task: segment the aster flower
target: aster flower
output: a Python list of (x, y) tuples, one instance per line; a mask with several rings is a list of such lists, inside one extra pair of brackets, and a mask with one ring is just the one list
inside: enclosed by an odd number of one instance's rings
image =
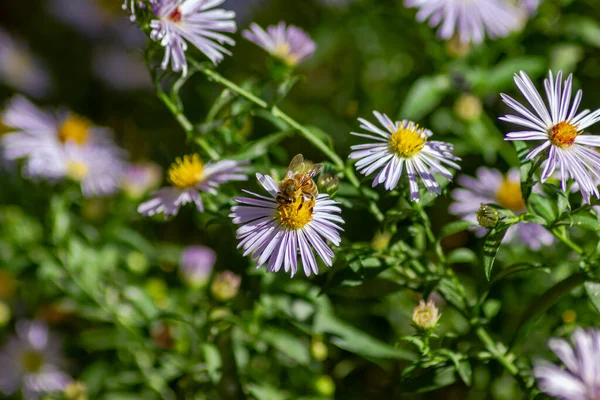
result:
[(243, 173), (242, 162), (226, 160), (214, 163), (203, 164), (198, 155), (195, 154), (177, 158), (168, 171), (168, 177), (173, 186), (165, 187), (156, 191), (151, 195), (151, 199), (141, 204), (138, 208), (138, 212), (148, 216), (163, 212), (166, 217), (177, 214), (180, 207), (193, 201), (200, 212), (204, 211), (202, 200), (199, 191), (206, 192), (215, 195), (217, 194), (216, 188), (221, 184), (231, 181), (247, 180), (247, 176)]
[(70, 178), (81, 183), (83, 194), (87, 196), (113, 194), (118, 188), (122, 172), (125, 166), (125, 153), (112, 142), (110, 130), (95, 126), (89, 121), (70, 112), (52, 113), (41, 110), (21, 96), (16, 96), (10, 102), (1, 116), (4, 123), (10, 128), (9, 133), (2, 137), (2, 146), (5, 158), (9, 160), (24, 159), (23, 173), (27, 178), (55, 180)]
[(0, 392), (8, 396), (21, 389), (25, 399), (36, 399), (43, 394), (61, 392), (72, 379), (61, 370), (63, 362), (59, 344), (56, 338), (51, 334), (46, 326), (40, 322), (20, 321), (16, 327), (16, 336), (9, 338), (5, 345), (0, 351)]
[(205, 246), (188, 246), (182, 251), (180, 261), (180, 272), (186, 283), (190, 284), (193, 287), (200, 287), (206, 284), (209, 279), (216, 260), (216, 253), (211, 249)]
[(515, 78), (515, 83), (533, 109), (534, 113), (509, 96), (501, 93), (502, 100), (520, 115), (505, 115), (502, 120), (528, 129), (524, 131), (509, 132), (506, 136), (505, 140), (542, 140), (543, 143), (531, 151), (526, 157), (529, 161), (547, 149), (547, 158), (541, 174), (542, 183), (552, 176), (558, 167), (562, 189), (566, 191), (566, 182), (570, 177), (576, 181), (586, 203), (590, 203), (590, 195), (600, 196), (595, 180), (600, 179), (600, 153), (588, 146), (600, 147), (600, 136), (585, 135), (582, 131), (600, 120), (600, 109), (593, 112), (586, 110), (576, 114), (582, 97), (582, 91), (578, 90), (571, 105), (572, 75), (567, 78), (563, 87), (562, 70), (558, 73), (555, 81), (551, 70), (544, 84), (550, 111), (546, 106), (539, 93), (526, 73), (522, 71)]
[(430, 130), (422, 128), (410, 121), (393, 122), (387, 115), (374, 111), (375, 116), (384, 129), (379, 128), (367, 120), (360, 118), (361, 127), (376, 135), (352, 132), (353, 135), (367, 138), (375, 141), (375, 143), (357, 145), (350, 147), (353, 151), (348, 158), (360, 160), (356, 163), (357, 170), (364, 175), (369, 175), (377, 170), (381, 169), (373, 181), (373, 187), (382, 183), (387, 190), (393, 190), (398, 184), (404, 168), (408, 177), (411, 196), (411, 200), (419, 201), (418, 177), (421, 179), (426, 189), (438, 196), (441, 192), (439, 184), (434, 178), (433, 173), (438, 173), (447, 179), (452, 180), (452, 173), (443, 164), (455, 169), (460, 169), (459, 165), (453, 162), (461, 159), (452, 154), (453, 146), (449, 143), (437, 141), (427, 141), (432, 134)]
[(221, 4), (226, 0), (163, 0), (156, 2), (153, 6), (153, 11), (157, 18), (150, 23), (152, 39), (158, 41), (165, 49), (165, 54), (162, 63), (162, 68), (166, 69), (170, 62), (174, 72), (182, 71), (184, 77), (187, 73), (187, 63), (185, 53), (188, 47), (187, 42), (191, 43), (201, 51), (216, 65), (224, 58), (224, 54), (232, 55), (222, 44), (234, 45), (236, 41), (219, 32), (236, 32), (236, 25), (234, 20), (235, 12), (213, 8)]
[(309, 36), (301, 29), (293, 25), (286, 26), (285, 22), (281, 22), (277, 25), (269, 26), (266, 31), (254, 22), (250, 26), (250, 30), (243, 31), (243, 36), (264, 49), (273, 56), (280, 59), (290, 66), (294, 66), (308, 58), (314, 53), (316, 46)]
[(600, 330), (592, 329), (585, 331), (578, 327), (571, 336), (576, 347), (572, 347), (565, 339), (551, 339), (548, 344), (549, 348), (553, 351), (566, 368), (566, 370), (545, 360), (540, 360), (534, 363), (533, 373), (538, 382), (539, 389), (550, 396), (565, 400), (597, 400), (600, 396)]
[[(244, 256), (251, 254), (253, 259), (257, 260), (257, 269), (266, 263), (268, 272), (277, 272), (282, 268), (293, 277), (298, 270), (298, 253), (300, 253), (301, 264), (307, 277), (318, 272), (317, 261), (313, 253), (313, 248), (327, 266), (331, 266), (334, 253), (326, 243), (325, 239), (337, 247), (341, 241), (339, 233), (342, 229), (338, 224), (344, 223), (343, 219), (338, 215), (341, 211), (337, 202), (331, 200), (327, 194), (320, 194), (309, 196), (297, 191), (290, 197), (286, 197), (272, 177), (257, 173), (256, 177), (261, 185), (271, 196), (266, 196), (246, 191), (254, 198), (242, 197), (234, 199), (239, 205), (233, 206), (231, 216), (235, 224), (241, 225), (237, 230), (237, 237), (240, 241), (238, 248), (244, 248)], [(298, 179), (293, 173), (290, 179), (289, 175), (284, 181)]]
[(524, 15), (522, 11), (505, 0), (405, 0), (405, 6), (418, 8), (417, 19), (420, 23), (428, 19), (430, 27), (440, 26), (438, 30), (438, 36), (444, 39), (449, 39), (456, 34), (462, 43), (482, 43), (486, 34), (491, 38), (503, 37), (507, 36), (513, 31), (518, 30), (522, 27)]
[[(520, 174), (518, 169), (513, 168), (505, 175), (496, 169), (481, 167), (477, 170), (477, 178), (461, 175), (456, 179), (461, 187), (454, 190), (451, 195), (455, 201), (448, 207), (451, 213), (457, 215), (464, 220), (477, 223), (476, 213), (481, 204), (496, 204), (518, 215), (527, 211), (522, 195), (520, 185)], [(554, 237), (541, 225), (528, 222), (522, 222), (510, 227), (505, 235), (505, 240), (513, 240), (523, 243), (532, 250), (537, 250), (554, 242)], [(480, 229), (477, 233), (480, 237), (485, 233), (486, 229)]]
[(122, 177), (121, 186), (124, 192), (130, 197), (137, 200), (149, 191), (155, 189), (160, 185), (162, 172), (160, 167), (157, 164), (149, 162), (145, 162), (143, 163), (131, 164), (127, 166)]
[(25, 44), (10, 35), (6, 32), (0, 29), (0, 80), (13, 87), (29, 95), (36, 97), (41, 97), (47, 95), (51, 88), (51, 82), (49, 73), (44, 64), (32, 54)]

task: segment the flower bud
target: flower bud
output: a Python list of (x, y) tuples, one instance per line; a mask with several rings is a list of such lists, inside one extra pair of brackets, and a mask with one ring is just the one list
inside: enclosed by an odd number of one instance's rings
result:
[(325, 344), (320, 336), (312, 338), (311, 347), (311, 353), (314, 359), (318, 361), (324, 361), (328, 356), (328, 349), (326, 344)]
[(480, 226), (487, 228), (491, 228), (495, 227), (499, 220), (499, 216), (496, 209), (486, 204), (482, 203), (479, 209), (476, 213), (476, 218)]
[(86, 385), (82, 382), (78, 381), (75, 381), (70, 383), (65, 387), (64, 391), (64, 395), (67, 400), (87, 400), (88, 398)]
[(203, 246), (188, 246), (182, 251), (180, 261), (180, 274), (185, 283), (194, 288), (199, 288), (204, 286), (208, 283), (214, 265), (216, 260), (216, 253), (210, 248)]
[(459, 118), (463, 120), (468, 122), (476, 120), (480, 117), (482, 110), (482, 103), (478, 97), (470, 94), (462, 94), (457, 100), (454, 106), (454, 111)]
[(438, 311), (433, 300), (429, 300), (426, 304), (422, 299), (418, 306), (414, 308), (412, 319), (413, 323), (419, 328), (425, 330), (429, 330), (435, 327), (438, 321), (441, 316)]
[(332, 378), (327, 375), (323, 375), (316, 379), (315, 384), (316, 389), (318, 393), (326, 397), (330, 397), (334, 395), (336, 387), (334, 382)]
[(339, 184), (339, 178), (334, 174), (326, 172), (321, 174), (318, 180), (317, 184), (320, 192), (329, 194), (332, 198), (338, 190)]
[(136, 251), (130, 251), (126, 258), (126, 264), (129, 270), (137, 274), (142, 275), (146, 272), (149, 266), (147, 257), (142, 252)]
[(371, 242), (371, 247), (376, 251), (381, 251), (387, 248), (392, 237), (390, 233), (388, 232), (382, 231), (378, 231), (374, 236)]
[(241, 277), (235, 274), (230, 271), (225, 271), (218, 274), (213, 281), (211, 288), (211, 292), (215, 298), (221, 301), (226, 301), (230, 300), (236, 296), (238, 292), (241, 281)]

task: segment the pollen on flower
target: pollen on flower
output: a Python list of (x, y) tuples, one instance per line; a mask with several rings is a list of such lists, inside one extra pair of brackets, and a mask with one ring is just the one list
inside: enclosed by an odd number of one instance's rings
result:
[(550, 132), (552, 144), (563, 148), (568, 147), (574, 144), (575, 140), (578, 135), (577, 126), (575, 126), (566, 121), (562, 121), (551, 128)]
[(179, 7), (177, 7), (168, 17), (168, 19), (176, 23), (180, 22), (182, 17), (181, 10), (180, 12)]
[(295, 66), (298, 62), (298, 56), (291, 52), (290, 44), (286, 43), (280, 43), (273, 52), (273, 55), (281, 59), (290, 66)]
[(499, 187), (496, 193), (496, 198), (498, 205), (512, 211), (520, 211), (525, 209), (525, 204), (522, 195), (521, 190), (520, 183), (505, 178)]
[(398, 129), (391, 135), (390, 144), (391, 150), (401, 157), (405, 158), (409, 158), (419, 153), (425, 145), (427, 138), (424, 134), (425, 129), (419, 127), (411, 122), (407, 125), (400, 125)]
[(88, 174), (89, 170), (87, 164), (82, 161), (67, 161), (67, 170), (66, 172), (67, 176), (76, 181), (80, 181), (84, 179)]
[(294, 203), (286, 204), (280, 204), (277, 209), (281, 224), (284, 228), (296, 230), (302, 228), (312, 220), (313, 214), (313, 209), (315, 204), (315, 200), (304, 200), (301, 195), (295, 199)]
[(84, 118), (80, 117), (76, 115), (72, 115), (64, 121), (59, 129), (59, 139), (64, 143), (72, 141), (80, 145), (84, 144), (88, 140), (89, 129), (91, 125), (91, 122)]
[(43, 364), (43, 360), (42, 356), (38, 353), (34, 351), (23, 351), (21, 358), (22, 364), (25, 370), (30, 373), (34, 373), (39, 371)]
[(203, 164), (198, 155), (196, 153), (192, 155), (187, 155), (182, 158), (177, 158), (175, 162), (171, 166), (168, 172), (169, 180), (176, 186), (180, 188), (186, 188), (195, 185), (203, 179)]

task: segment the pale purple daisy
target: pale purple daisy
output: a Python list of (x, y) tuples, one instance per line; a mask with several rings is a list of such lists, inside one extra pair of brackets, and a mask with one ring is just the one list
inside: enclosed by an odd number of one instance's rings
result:
[(241, 205), (233, 206), (230, 216), (235, 224), (242, 224), (237, 230), (238, 246), (244, 249), (244, 256), (251, 254), (253, 259), (257, 260), (257, 269), (266, 263), (268, 272), (277, 272), (282, 268), (293, 277), (298, 270), (298, 253), (300, 254), (301, 264), (307, 277), (318, 272), (318, 266), (313, 249), (327, 266), (331, 266), (334, 255), (326, 240), (337, 246), (342, 242), (339, 233), (342, 229), (338, 224), (344, 224), (343, 219), (338, 215), (341, 211), (337, 202), (331, 200), (327, 194), (309, 195), (308, 199), (304, 193), (298, 193), (297, 197), (282, 198), (279, 186), (271, 177), (257, 173), (256, 177), (261, 185), (271, 196), (265, 196), (248, 191), (244, 191), (256, 198), (241, 197), (234, 200)]
[(543, 80), (549, 105), (549, 110), (527, 74), (521, 70), (520, 75), (515, 75), (515, 83), (533, 109), (535, 114), (508, 95), (501, 94), (502, 100), (520, 115), (505, 115), (501, 120), (521, 126), (529, 130), (510, 132), (506, 135), (506, 140), (543, 140), (544, 142), (529, 153), (526, 157), (529, 161), (547, 149), (547, 158), (541, 174), (542, 183), (552, 176), (557, 167), (560, 174), (562, 190), (566, 191), (566, 182), (570, 177), (577, 182), (585, 203), (589, 203), (591, 194), (600, 197), (595, 181), (600, 178), (600, 154), (590, 146), (600, 146), (600, 136), (582, 135), (584, 130), (600, 120), (600, 109), (593, 112), (586, 110), (576, 114), (582, 97), (582, 91), (578, 90), (571, 106), (572, 74), (567, 78), (563, 87), (562, 70), (558, 73), (555, 80), (550, 70), (548, 79)]
[(142, 162), (128, 165), (122, 177), (121, 184), (122, 190), (130, 197), (134, 199), (139, 199), (148, 192), (157, 188), (160, 184), (162, 177), (162, 170), (157, 164), (150, 162)]
[(600, 331), (596, 329), (585, 330), (578, 328), (572, 333), (572, 339), (575, 344), (574, 348), (567, 340), (554, 338), (549, 341), (548, 345), (567, 369), (562, 368), (545, 360), (540, 360), (534, 363), (533, 373), (538, 382), (539, 389), (550, 396), (565, 400), (596, 400), (600, 398)]
[(162, 63), (162, 68), (166, 69), (170, 62), (173, 71), (177, 72), (182, 71), (184, 77), (187, 73), (187, 62), (185, 53), (188, 47), (187, 42), (191, 43), (202, 52), (216, 65), (224, 58), (224, 54), (232, 55), (222, 44), (234, 45), (235, 41), (229, 37), (219, 32), (227, 32), (231, 33), (236, 31), (235, 12), (213, 8), (223, 3), (226, 0), (160, 0), (153, 5), (153, 11), (157, 18), (150, 23), (152, 39), (158, 41), (165, 49), (165, 54)]
[(273, 56), (283, 61), (290, 66), (294, 66), (308, 58), (314, 53), (316, 46), (308, 34), (301, 29), (293, 25), (286, 26), (285, 22), (281, 22), (277, 25), (269, 26), (266, 31), (254, 22), (250, 26), (250, 30), (244, 30), (243, 36), (264, 49)]
[(438, 173), (450, 181), (453, 175), (443, 164), (455, 169), (460, 169), (459, 165), (455, 162), (461, 159), (453, 155), (453, 145), (445, 142), (435, 141), (427, 141), (432, 132), (409, 121), (393, 122), (387, 115), (374, 111), (375, 116), (384, 129), (380, 128), (366, 120), (359, 117), (360, 127), (371, 132), (375, 135), (351, 132), (352, 135), (368, 138), (375, 141), (375, 143), (350, 146), (353, 151), (349, 156), (350, 159), (360, 159), (356, 164), (357, 171), (368, 176), (377, 170), (381, 169), (373, 181), (373, 187), (382, 183), (387, 190), (393, 190), (398, 184), (404, 168), (408, 177), (410, 189), (410, 199), (419, 202), (418, 176), (421, 179), (426, 189), (438, 196), (441, 192), (440, 186), (432, 174)]
[(23, 397), (27, 399), (35, 399), (44, 394), (56, 394), (62, 391), (72, 380), (62, 369), (64, 362), (60, 349), (60, 343), (49, 331), (45, 324), (34, 321), (19, 321), (16, 325), (16, 336), (10, 337), (0, 352), (0, 392), (8, 396), (22, 389)]
[[(452, 196), (455, 201), (448, 207), (451, 213), (457, 215), (464, 220), (477, 223), (476, 214), (481, 204), (496, 204), (518, 215), (527, 211), (522, 195), (520, 185), (520, 174), (517, 168), (510, 169), (506, 175), (495, 169), (480, 167), (476, 173), (476, 178), (463, 175), (458, 177), (457, 181), (461, 187), (453, 190)], [(509, 228), (505, 236), (505, 240), (511, 240), (523, 243), (532, 250), (537, 250), (554, 242), (554, 237), (541, 225), (528, 222), (522, 222)], [(480, 237), (487, 231), (482, 228), (476, 232)]]
[(186, 283), (193, 287), (202, 287), (209, 281), (214, 264), (216, 260), (216, 253), (211, 249), (205, 246), (188, 246), (182, 251), (180, 261), (180, 273)]
[(16, 96), (10, 102), (1, 116), (3, 123), (9, 128), (8, 133), (1, 140), (4, 157), (9, 160), (24, 159), (23, 175), (32, 179), (60, 180), (70, 178), (80, 183), (84, 196), (104, 195), (111, 194), (117, 191), (122, 173), (125, 167), (125, 153), (112, 142), (110, 129), (95, 126), (85, 119), (69, 112), (54, 113), (41, 110), (21, 96)]
[(444, 39), (450, 39), (456, 34), (462, 43), (481, 43), (486, 35), (493, 39), (507, 36), (513, 31), (522, 29), (524, 15), (522, 11), (505, 0), (405, 0), (406, 7), (418, 7), (417, 19), (420, 23), (429, 19), (430, 27), (440, 26), (438, 30), (438, 36)]
[(43, 63), (36, 57), (32, 54), (26, 45), (6, 32), (0, 29), (0, 80), (13, 87), (33, 97), (42, 97), (48, 94), (51, 89), (51, 79), (47, 69)]
[(188, 203), (194, 202), (200, 212), (204, 211), (202, 200), (199, 191), (217, 195), (216, 187), (229, 181), (236, 181), (247, 180), (243, 166), (244, 162), (225, 160), (204, 165), (197, 154), (177, 158), (168, 171), (169, 181), (174, 185), (160, 189), (151, 194), (151, 199), (141, 204), (138, 208), (139, 213), (149, 216), (159, 213), (164, 213), (165, 217), (177, 214), (180, 207)]

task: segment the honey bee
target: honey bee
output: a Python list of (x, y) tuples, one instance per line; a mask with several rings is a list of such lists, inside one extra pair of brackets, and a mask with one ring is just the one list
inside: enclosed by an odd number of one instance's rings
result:
[(318, 195), (318, 189), (312, 178), (319, 174), (323, 169), (324, 165), (322, 163), (314, 164), (309, 162), (305, 162), (302, 154), (297, 154), (291, 161), (288, 167), (285, 178), (281, 182), (279, 186), (279, 192), (276, 197), (276, 201), (281, 205), (292, 204), (296, 202), (300, 202), (299, 209), (303, 206), (305, 202), (310, 202), (312, 207)]

